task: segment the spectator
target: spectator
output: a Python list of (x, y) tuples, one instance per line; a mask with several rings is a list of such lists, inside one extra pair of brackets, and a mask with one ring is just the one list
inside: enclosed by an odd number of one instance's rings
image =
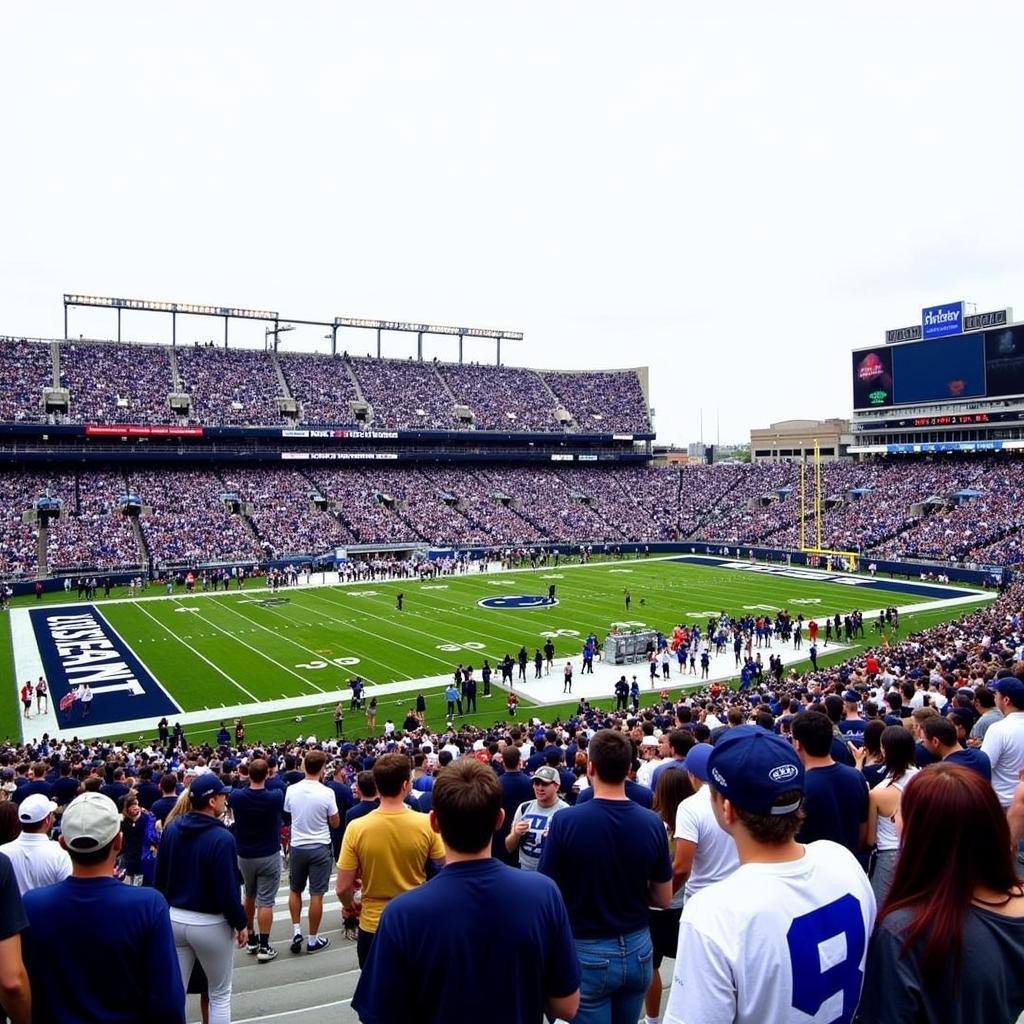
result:
[(871, 941), (859, 1019), (864, 1024), (903, 1024), (908, 1021), (960, 1022), (1015, 1021), (1024, 1008), (1024, 894), (1010, 851), (1010, 831), (996, 795), (976, 772), (944, 762), (921, 772), (907, 787), (903, 801), (903, 845), (887, 902), (880, 912), (879, 925)]
[(1001, 804), (1005, 809), (1010, 806), (1021, 772), (1024, 768), (1024, 683), (1011, 675), (994, 681), (990, 686), (996, 695), (996, 708), (1003, 716), (1002, 720), (991, 725), (985, 733), (981, 749), (988, 757), (991, 765), (992, 783)]
[(32, 1017), (31, 987), (23, 960), (22, 935), (28, 923), (22, 905), (22, 901), (15, 875), (7, 858), (0, 852), (0, 1010), (4, 1011), (12, 1024), (31, 1024)]
[(826, 839), (843, 845), (854, 855), (859, 854), (865, 843), (868, 813), (868, 788), (863, 775), (854, 768), (834, 762), (831, 755), (833, 736), (832, 722), (825, 716), (813, 710), (799, 713), (792, 721), (793, 744), (800, 757), (806, 772), (803, 803), (804, 819), (797, 835), (797, 841), (808, 843)]
[[(33, 1019), (54, 1024), (78, 1024), (83, 1021), (115, 1021), (139, 1024), (185, 1024), (185, 994), (175, 962), (175, 945), (166, 899), (154, 890), (120, 885), (113, 877), (114, 865), (122, 846), (123, 835), (117, 808), (110, 799), (97, 793), (85, 793), (71, 802), (63, 814), (61, 844), (69, 853), (73, 866), (71, 876), (56, 884), (29, 892), (24, 899), (29, 926), (24, 934), (25, 956), (34, 992)], [(61, 953), (70, 936), (91, 937), (76, 944), (76, 950)]]
[[(805, 772), (799, 756), (784, 740), (756, 726), (739, 726), (723, 734), (708, 761), (714, 816), (735, 841), (741, 866), (732, 875), (700, 892), (684, 907), (673, 981), (665, 1016), (666, 1024), (688, 1021), (761, 1021), (785, 1024), (814, 1018), (829, 999), (832, 1019), (851, 1020), (860, 996), (867, 942), (875, 917), (875, 901), (869, 885), (855, 858), (840, 845), (824, 840), (802, 846), (794, 839), (801, 824)], [(836, 955), (823, 962), (819, 945), (827, 939)]]
[(244, 906), (248, 931), (247, 952), (256, 956), (258, 963), (268, 963), (278, 955), (270, 943), (274, 907), (282, 870), (280, 839), (284, 795), (278, 790), (267, 790), (266, 785), (268, 766), (265, 758), (255, 758), (248, 765), (249, 787), (233, 790), (229, 795), (228, 802), (233, 814), (238, 861), (244, 888)]
[[(580, 1008), (574, 1020), (578, 1024), (591, 1024), (598, 1021), (635, 1022), (651, 981), (653, 950), (649, 927), (649, 906), (667, 908), (671, 901), (672, 868), (663, 826), (658, 816), (627, 798), (624, 783), (632, 761), (632, 745), (624, 735), (607, 729), (598, 731), (589, 743), (587, 773), (595, 798), (572, 807), (553, 817), (538, 870), (554, 879), (565, 898), (581, 967)], [(603, 894), (600, 900), (593, 899), (594, 892)]]
[(22, 831), (13, 841), (2, 846), (0, 850), (10, 861), (21, 896), (33, 889), (52, 885), (65, 879), (72, 871), (71, 861), (67, 853), (60, 845), (49, 838), (57, 805), (42, 793), (35, 793), (25, 798), (18, 807), (18, 818)]
[[(365, 1024), (382, 1024), (401, 1019), (454, 1024), (479, 1020), (483, 1006), (490, 1024), (542, 1023), (545, 1011), (552, 1018), (580, 1020), (576, 1013), (579, 1002), (580, 969), (570, 937), (570, 925), (561, 896), (550, 880), (533, 872), (516, 872), (491, 858), (491, 838), (501, 818), (501, 789), (492, 770), (473, 759), (462, 759), (445, 769), (436, 781), (430, 823), (441, 835), (448, 852), (448, 865), (437, 878), (392, 900), (384, 909), (351, 1005)], [(493, 939), (493, 921), (514, 922), (515, 941), (507, 945), (500, 956), (477, 956)], [(471, 971), (453, 971), (453, 965), (472, 963)]]
[(907, 784), (919, 771), (913, 764), (914, 739), (903, 726), (887, 726), (882, 734), (881, 742), (884, 758), (884, 773), (879, 783), (870, 791), (866, 837), (866, 846), (875, 850), (871, 881), (877, 904), (881, 906), (889, 891), (899, 851), (900, 839), (897, 823), (903, 793)]
[(327, 757), (321, 750), (313, 750), (306, 754), (303, 762), (304, 778), (288, 787), (284, 800), (284, 811), (291, 816), (291, 831), (289, 865), (289, 908), (293, 932), (291, 951), (295, 955), (302, 951), (303, 939), (301, 928), (302, 894), (308, 882), (310, 895), (308, 916), (309, 932), (305, 951), (312, 954), (324, 949), (331, 943), (328, 937), (318, 935), (323, 913), (323, 897), (328, 889), (331, 871), (331, 842), (330, 829), (340, 826), (340, 817), (333, 791), (321, 783)]
[(925, 746), (942, 760), (965, 767), (978, 772), (986, 782), (991, 783), (991, 764), (987, 755), (981, 750), (973, 748), (963, 748), (957, 738), (957, 731), (954, 717), (945, 717), (929, 718), (922, 726)]
[(167, 898), (182, 984), (187, 983), (196, 961), (200, 963), (208, 981), (210, 1024), (229, 1024), (231, 1013), (233, 946), (244, 947), (247, 941), (245, 912), (239, 897), (237, 858), (234, 839), (220, 820), (226, 805), (227, 792), (221, 780), (212, 772), (206, 772), (193, 779), (188, 791), (188, 805), (191, 809), (168, 823), (163, 831), (156, 864), (155, 886)]
[(739, 865), (736, 845), (732, 838), (720, 825), (713, 812), (711, 790), (709, 786), (708, 762), (714, 749), (710, 744), (702, 743), (691, 747), (686, 759), (686, 772), (694, 794), (679, 804), (674, 824), (675, 844), (673, 870), (673, 886), (675, 890), (682, 890), (688, 900), (712, 883), (720, 881), (732, 874)]
[(389, 753), (377, 759), (373, 767), (373, 776), (380, 799), (380, 806), (372, 813), (349, 823), (346, 828), (338, 865), (336, 892), (345, 910), (352, 910), (356, 879), (362, 881), (362, 908), (357, 939), (357, 956), (360, 967), (365, 967), (383, 910), (393, 898), (424, 883), (429, 864), (439, 871), (444, 863), (444, 848), (426, 816), (412, 811), (404, 802), (411, 789), (411, 766), (405, 754)]
[(557, 768), (545, 765), (537, 769), (532, 776), (534, 798), (519, 805), (515, 811), (510, 831), (505, 841), (506, 848), (510, 854), (517, 855), (520, 869), (536, 872), (539, 863), (544, 842), (555, 814), (568, 808), (568, 804), (559, 798), (560, 775)]

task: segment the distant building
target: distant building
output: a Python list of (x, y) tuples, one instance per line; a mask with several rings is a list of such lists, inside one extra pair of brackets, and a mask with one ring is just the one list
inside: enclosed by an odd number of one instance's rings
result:
[(817, 441), (822, 461), (831, 461), (847, 457), (847, 449), (853, 443), (848, 419), (831, 418), (823, 421), (811, 420), (789, 420), (772, 423), (769, 427), (751, 430), (750, 449), (752, 462), (787, 461), (796, 461), (806, 457), (813, 458)]

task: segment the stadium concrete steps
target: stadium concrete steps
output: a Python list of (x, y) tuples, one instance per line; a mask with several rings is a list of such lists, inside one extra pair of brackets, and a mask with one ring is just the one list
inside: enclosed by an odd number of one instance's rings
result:
[(272, 350), (268, 352), (271, 363), (275, 371), (281, 390), (281, 396), (288, 398), (294, 398), (292, 394), (287, 381), (277, 357), (277, 353)]
[(44, 576), (48, 575), (48, 527), (40, 523), (37, 540), (37, 559), (39, 575)]
[(139, 519), (136, 517), (130, 517), (129, 519), (140, 557), (140, 563), (144, 566), (149, 565), (149, 553)]
[(552, 410), (554, 411), (560, 408), (566, 408), (569, 413), (573, 416), (573, 421), (575, 424), (575, 415), (572, 410), (567, 408), (554, 392), (550, 386), (542, 373), (535, 371), (530, 371), (534, 373), (544, 389), (550, 397), (552, 402)]
[(172, 379), (172, 390), (176, 393), (182, 393), (180, 376), (176, 356), (176, 347), (172, 346), (168, 349)]
[(354, 387), (359, 401), (365, 402), (366, 400), (361, 388), (360, 383), (352, 365), (347, 357), (341, 361)]
[(466, 404), (457, 398), (446, 380), (441, 373), (437, 363), (431, 363), (434, 374), (444, 392), (448, 395), (451, 400), (453, 405), (459, 405)]

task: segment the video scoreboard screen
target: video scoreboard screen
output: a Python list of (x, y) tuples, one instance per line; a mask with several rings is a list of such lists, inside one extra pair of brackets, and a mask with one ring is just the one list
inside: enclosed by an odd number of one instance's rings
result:
[(869, 410), (895, 406), (1024, 394), (1024, 328), (1024, 324), (929, 340), (853, 351), (853, 406), (855, 410)]

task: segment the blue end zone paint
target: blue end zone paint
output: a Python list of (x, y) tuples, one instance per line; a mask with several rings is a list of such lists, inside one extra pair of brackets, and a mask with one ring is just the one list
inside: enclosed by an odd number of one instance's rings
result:
[[(671, 560), (677, 562), (794, 579), (809, 582), (833, 583), (861, 589), (894, 592), (925, 598), (947, 599), (967, 595), (972, 591), (937, 586), (911, 581), (884, 580), (876, 578), (855, 576), (793, 566), (743, 562), (691, 555)], [(989, 596), (980, 592), (979, 596)]]
[(536, 609), (556, 606), (559, 602), (557, 598), (550, 600), (546, 596), (536, 595), (510, 595), (483, 599), (477, 602), (480, 607), (491, 609), (517, 610), (528, 609)]
[[(81, 721), (96, 724), (114, 724), (128, 720), (177, 714), (181, 711), (94, 605), (84, 604), (51, 609), (30, 609), (30, 618), (49, 687), (52, 707), (57, 710), (58, 720), (63, 729)], [(94, 695), (88, 718), (82, 718), (83, 706), (77, 700), (69, 711), (59, 712), (60, 700), (87, 679)]]

